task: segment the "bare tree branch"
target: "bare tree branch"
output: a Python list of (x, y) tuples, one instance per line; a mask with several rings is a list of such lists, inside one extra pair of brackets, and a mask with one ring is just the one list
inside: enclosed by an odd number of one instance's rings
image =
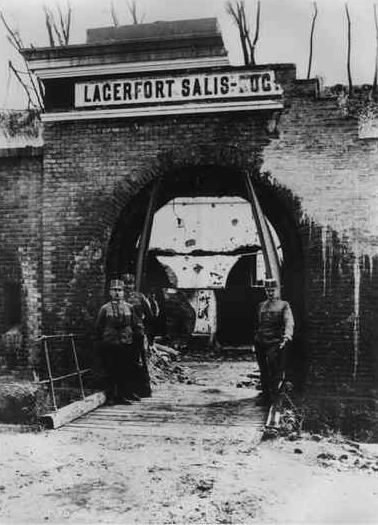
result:
[(13, 65), (11, 61), (9, 61), (8, 64), (9, 69), (11, 70), (16, 77), (19, 83), (23, 88), (28, 98), (28, 108), (33, 107), (34, 109), (38, 109), (38, 107), (33, 101), (30, 92), (30, 87), (24, 83), (19, 73)]
[(237, 26), (239, 33), (240, 41), (242, 48), (243, 56), (245, 65), (248, 65), (249, 61), (249, 57), (245, 35), (244, 31), (244, 27), (242, 17), (242, 6), (244, 5), (243, 1), (236, 1), (236, 11), (231, 1), (226, 2), (226, 12), (230, 15), (234, 22)]
[(59, 16), (60, 26), (60, 30), (63, 42), (63, 45), (68, 45), (69, 41), (70, 26), (71, 20), (71, 13), (72, 9), (68, 3), (67, 6), (67, 11), (65, 17), (60, 6), (58, 5), (57, 7)]
[(255, 49), (259, 38), (260, 26), (261, 2), (258, 0), (257, 5), (255, 33), (253, 43), (250, 34), (250, 29), (247, 22), (244, 0), (237, 0), (233, 2), (230, 0), (226, 2), (226, 11), (230, 16), (238, 28), (241, 47), (242, 47), (243, 56), (245, 65), (255, 65)]
[(113, 25), (116, 27), (120, 26), (119, 25), (119, 23), (118, 16), (114, 7), (114, 5), (112, 1), (111, 3), (111, 8), (110, 12)]
[[(257, 43), (259, 39), (260, 28), (261, 8), (261, 4), (260, 0), (258, 0), (257, 6), (256, 17), (255, 35), (254, 38), (250, 53), (250, 62), (253, 67), (256, 63), (255, 58), (255, 51)], [(248, 35), (248, 40), (249, 38), (249, 33)]]
[(309, 79), (311, 74), (312, 63), (313, 55), (313, 45), (314, 35), (315, 25), (318, 14), (317, 1), (313, 2), (314, 10), (311, 26), (310, 41), (309, 60), (308, 64), (307, 79)]
[(45, 23), (51, 48), (57, 45), (62, 46), (68, 45), (69, 41), (70, 33), (71, 19), (72, 9), (68, 3), (67, 6), (67, 11), (65, 15), (58, 4), (57, 9), (58, 15), (56, 16), (52, 10), (45, 5), (43, 8), (45, 13)]
[(352, 95), (353, 91), (353, 85), (351, 73), (351, 22), (349, 10), (348, 5), (349, 4), (345, 3), (345, 9), (347, 20), (347, 39), (348, 43), (347, 52), (347, 71), (348, 77), (349, 95)]
[(18, 46), (15, 42), (13, 38), (9, 35), (7, 35), (7, 39), (9, 43), (10, 43), (12, 47), (18, 51), (19, 51), (19, 47)]
[(143, 22), (145, 16), (144, 14), (139, 16), (138, 11), (137, 0), (130, 0), (127, 5), (130, 14), (134, 25), (136, 25)]
[(68, 2), (68, 7), (66, 27), (66, 34), (67, 46), (69, 43), (69, 41), (71, 33), (72, 13), (72, 8), (70, 4)]
[(59, 27), (57, 23), (54, 15), (52, 13), (51, 20), (52, 26), (54, 30), (58, 43), (59, 46), (64, 46), (64, 38)]
[(1, 11), (0, 14), (0, 18), (4, 25), (6, 29), (8, 35), (8, 39), (13, 46), (14, 47), (18, 50), (23, 48), (23, 43), (17, 31), (11, 28), (7, 21), (6, 20), (3, 13)]
[[(9, 64), (9, 69), (16, 77), (19, 83), (22, 85), (23, 89), (28, 89), (28, 99), (34, 100), (35, 97), (36, 103), (31, 103), (35, 107), (39, 107), (39, 109), (43, 109), (44, 105), (43, 100), (43, 89), (31, 71), (27, 62), (22, 54), (23, 44), (22, 40), (19, 35), (7, 22), (2, 12), (0, 14), (0, 18), (6, 28), (8, 40), (17, 51), (23, 60), (25, 71), (21, 72), (16, 69), (10, 61)], [(27, 75), (29, 80), (29, 85), (21, 79), (21, 74)]]
[(375, 67), (373, 83), (372, 90), (372, 95), (375, 100), (378, 98), (378, 25), (377, 8), (377, 4), (374, 4), (373, 8), (374, 10), (374, 17), (376, 36), (376, 46)]
[(248, 52), (248, 64), (251, 64), (253, 59), (253, 47), (250, 36), (249, 32), (249, 28), (247, 24), (244, 3), (243, 3), (240, 8), (240, 17), (242, 29), (243, 36), (246, 43), (247, 48)]
[(43, 8), (45, 15), (45, 24), (48, 35), (50, 46), (51, 47), (55, 47), (55, 42), (52, 24), (50, 11), (45, 5)]
[(259, 38), (260, 27), (261, 9), (261, 2), (262, 1), (258, 0), (257, 6), (256, 19), (256, 24), (255, 35), (253, 43), (253, 48), (255, 48)]

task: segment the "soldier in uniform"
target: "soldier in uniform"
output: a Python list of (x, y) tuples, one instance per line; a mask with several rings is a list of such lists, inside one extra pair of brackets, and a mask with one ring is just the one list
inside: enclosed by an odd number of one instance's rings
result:
[(132, 305), (124, 300), (124, 282), (116, 279), (111, 281), (109, 291), (111, 300), (101, 307), (97, 316), (95, 327), (100, 344), (100, 348), (107, 375), (107, 386), (106, 391), (108, 404), (120, 403), (130, 404), (131, 400), (138, 400), (139, 398), (136, 393), (138, 386), (136, 382), (138, 375), (138, 365), (139, 357), (138, 353), (139, 343), (143, 335), (143, 325)]
[(278, 298), (278, 287), (276, 279), (266, 279), (264, 285), (267, 299), (258, 305), (258, 326), (255, 337), (255, 349), (261, 376), (262, 394), (261, 403), (268, 403), (273, 400), (278, 391), (278, 385), (280, 381), (284, 379), (288, 347), (293, 338), (294, 322), (292, 311), (288, 302)]

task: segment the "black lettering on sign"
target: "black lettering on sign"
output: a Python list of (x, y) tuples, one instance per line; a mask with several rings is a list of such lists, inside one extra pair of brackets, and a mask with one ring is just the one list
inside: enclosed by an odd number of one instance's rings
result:
[(138, 100), (140, 94), (142, 89), (142, 82), (140, 81), (136, 81), (134, 84), (134, 96), (135, 100)]
[(255, 93), (259, 91), (259, 81), (260, 75), (251, 75), (250, 80), (250, 90)]
[(198, 78), (195, 78), (194, 81), (193, 89), (192, 94), (193, 96), (197, 95), (201, 95), (201, 86)]
[(106, 101), (110, 101), (111, 99), (111, 86), (109, 83), (105, 83), (103, 86), (103, 100)]
[(123, 85), (123, 100), (131, 100), (131, 88), (132, 86), (130, 82), (124, 82)]
[(213, 86), (214, 91), (214, 95), (217, 95), (218, 93), (218, 77), (214, 77), (214, 88)]
[(190, 79), (188, 78), (184, 78), (182, 81), (182, 88), (181, 93), (183, 97), (185, 97), (189, 96), (190, 92)]
[(165, 98), (164, 91), (164, 82), (161, 80), (157, 80), (155, 84), (156, 99), (157, 98)]
[(148, 99), (152, 97), (152, 82), (148, 80), (144, 82), (144, 96), (147, 100)]
[(225, 95), (229, 93), (229, 80), (228, 76), (222, 76), (220, 80), (220, 84), (221, 86), (220, 90), (221, 94)]
[(84, 101), (87, 102), (91, 102), (91, 100), (88, 95), (88, 85), (85, 85), (84, 88)]
[(204, 94), (207, 95), (212, 95), (213, 93), (209, 86), (210, 78), (206, 77), (205, 76), (204, 85)]
[(119, 83), (114, 83), (113, 86), (113, 98), (115, 101), (119, 101), (122, 100), (121, 93), (121, 84)]
[(262, 75), (262, 90), (266, 92), (271, 91), (272, 89), (271, 81), (269, 72)]
[(166, 79), (165, 82), (167, 84), (168, 88), (168, 97), (171, 98), (172, 96), (172, 85), (174, 84), (175, 80), (173, 79)]
[(95, 102), (101, 102), (101, 95), (100, 88), (98, 84), (95, 84), (93, 93), (93, 97), (92, 101)]

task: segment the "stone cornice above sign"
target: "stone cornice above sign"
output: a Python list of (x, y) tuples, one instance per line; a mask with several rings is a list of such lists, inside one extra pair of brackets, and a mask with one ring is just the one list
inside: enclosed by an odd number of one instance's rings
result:
[[(100, 68), (104, 66), (109, 70), (111, 66), (118, 67), (128, 64), (147, 62), (159, 63), (173, 61), (177, 64), (177, 60), (198, 62), (197, 67), (207, 58), (210, 62), (214, 59), (217, 63), (211, 65), (228, 65), (227, 53), (220, 33), (214, 30), (200, 35), (193, 34), (164, 34), (165, 23), (157, 24), (142, 24), (138, 26), (140, 31), (143, 27), (160, 27), (160, 37), (147, 36), (147, 32), (145, 38), (134, 38), (132, 34), (126, 39), (127, 30), (122, 40), (113, 40), (74, 45), (39, 48), (26, 48), (21, 50), (22, 55), (28, 63), (31, 70), (36, 73), (39, 78), (61, 78), (77, 76), (88, 73), (87, 68)], [(108, 32), (118, 31), (126, 28), (103, 28)], [(101, 28), (94, 31), (102, 31)], [(90, 71), (91, 75), (95, 71)]]
[(175, 59), (156, 61), (125, 62), (119, 63), (105, 63), (101, 64), (95, 63), (80, 64), (73, 63), (71, 59), (63, 59), (46, 61), (42, 60), (33, 62), (33, 71), (41, 80), (50, 79), (90, 77), (95, 77), (107, 75), (116, 75), (137, 73), (167, 71), (181, 69), (192, 69), (218, 67), (223, 67), (230, 66), (227, 57), (214, 56), (214, 57)]

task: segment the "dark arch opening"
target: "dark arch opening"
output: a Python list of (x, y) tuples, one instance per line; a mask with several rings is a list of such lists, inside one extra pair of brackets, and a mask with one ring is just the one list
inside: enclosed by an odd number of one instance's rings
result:
[(218, 315), (218, 329), (217, 333), (218, 339), (221, 344), (232, 345), (243, 345), (252, 343), (254, 334), (257, 326), (257, 319), (256, 314), (258, 304), (265, 299), (265, 294), (263, 288), (252, 288), (250, 283), (256, 281), (256, 276), (250, 274), (256, 267), (252, 259), (256, 257), (256, 254), (251, 254), (246, 256), (242, 256), (231, 269), (228, 275), (225, 288), (217, 291)]

